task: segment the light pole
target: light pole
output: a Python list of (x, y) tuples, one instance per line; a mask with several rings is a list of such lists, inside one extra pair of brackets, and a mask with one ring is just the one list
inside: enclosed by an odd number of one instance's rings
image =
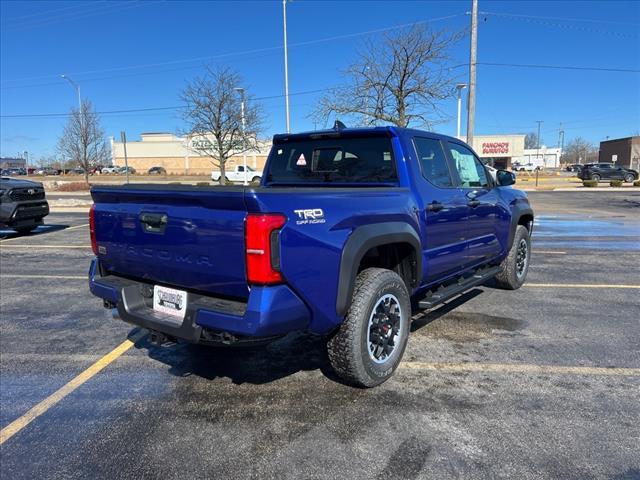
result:
[(237, 87), (233, 89), (239, 93), (241, 98), (241, 119), (243, 146), (243, 166), (244, 164), (243, 173), (243, 183), (245, 186), (248, 184), (247, 179), (247, 167), (246, 148), (245, 115), (245, 92), (244, 88)]
[[(69, 82), (75, 89), (77, 93), (79, 113), (81, 114), (82, 112), (82, 105), (80, 87), (78, 84), (69, 77), (63, 74), (61, 78)], [(82, 119), (82, 114), (81, 116), (81, 121)]]
[(286, 132), (290, 134), (290, 121), (289, 98), (288, 69), (288, 57), (287, 34), (287, 23), (286, 8), (287, 0), (283, 0), (283, 21), (284, 43), (284, 64), (285, 86), (285, 101), (286, 123)]
[(460, 83), (456, 85), (457, 93), (457, 133), (456, 137), (460, 140), (461, 130), (461, 110), (462, 102), (461, 91), (469, 85), (464, 83)]
[(476, 89), (476, 73), (477, 51), (477, 35), (478, 25), (477, 21), (478, 9), (478, 0), (472, 0), (471, 26), (470, 47), (469, 76), (469, 93), (467, 105), (467, 128), (466, 132), (467, 140), (467, 144), (473, 147), (473, 142), (475, 119)]
[[(80, 124), (81, 134), (81, 139), (84, 135), (84, 115), (82, 109), (82, 102), (81, 97), (80, 86), (76, 82), (66, 75), (62, 73), (61, 78), (69, 82), (75, 89), (77, 93), (78, 101), (78, 111)], [(85, 157), (84, 159), (85, 152), (84, 145), (83, 148), (83, 158), (81, 159), (82, 163), (81, 167), (85, 169)]]

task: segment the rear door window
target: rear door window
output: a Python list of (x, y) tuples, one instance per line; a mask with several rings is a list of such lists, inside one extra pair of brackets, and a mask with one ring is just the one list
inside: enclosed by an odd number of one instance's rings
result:
[(364, 137), (362, 138), (325, 138), (286, 142), (274, 145), (270, 157), (266, 184), (316, 184), (365, 183), (397, 183), (398, 179), (390, 138), (386, 137)]
[(471, 150), (459, 144), (447, 142), (450, 153), (460, 180), (460, 186), (464, 188), (489, 188), (490, 184), (486, 170), (483, 165), (475, 156)]
[(423, 175), (429, 182), (438, 187), (453, 187), (453, 182), (446, 157), (440, 141), (435, 139), (420, 137), (414, 138), (414, 144)]

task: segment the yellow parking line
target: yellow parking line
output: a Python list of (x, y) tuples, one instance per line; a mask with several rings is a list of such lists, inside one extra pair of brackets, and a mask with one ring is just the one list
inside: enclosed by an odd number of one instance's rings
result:
[(544, 283), (526, 283), (522, 286), (526, 287), (539, 288), (588, 288), (611, 289), (640, 289), (640, 285), (616, 284), (566, 284)]
[(6, 246), (0, 245), (0, 249), (30, 248), (61, 249), (86, 249), (92, 247), (89, 245), (41, 245), (35, 244), (33, 245), (8, 245)]
[[(49, 233), (45, 232), (41, 233), (47, 235), (47, 239), (50, 235), (67, 231), (85, 227), (89, 226), (89, 224), (81, 224), (83, 225), (79, 225), (58, 230)], [(13, 241), (19, 240), (23, 240), (25, 237), (21, 237), (19, 236), (17, 237), (16, 237), (0, 241), (0, 244)], [(36, 238), (34, 237), (27, 237), (28, 238)]]
[(20, 274), (6, 274), (4, 275), (0, 275), (0, 279), (77, 279), (88, 280), (88, 275), (81, 276), (77, 275), (42, 275)]
[(454, 371), (487, 372), (524, 373), (549, 374), (595, 375), (614, 376), (640, 376), (640, 368), (619, 368), (566, 366), (548, 365), (518, 364), (497, 364), (475, 363), (443, 363), (421, 362), (402, 362), (398, 368), (410, 370), (441, 370)]
[(20, 417), (8, 425), (0, 431), (0, 446), (2, 444), (25, 427), (34, 420), (43, 414), (62, 400), (76, 389), (86, 382), (130, 349), (138, 339), (134, 337), (132, 340), (127, 339), (117, 347), (97, 361), (81, 373), (48, 397), (36, 405)]

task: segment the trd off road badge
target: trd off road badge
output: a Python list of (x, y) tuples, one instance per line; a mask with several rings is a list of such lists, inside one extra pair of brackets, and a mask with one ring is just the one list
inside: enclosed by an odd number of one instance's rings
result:
[(324, 213), (322, 209), (316, 208), (318, 209), (304, 209), (294, 210), (294, 213), (297, 215), (298, 219), (296, 222), (297, 225), (314, 224), (321, 224), (326, 222), (324, 217)]

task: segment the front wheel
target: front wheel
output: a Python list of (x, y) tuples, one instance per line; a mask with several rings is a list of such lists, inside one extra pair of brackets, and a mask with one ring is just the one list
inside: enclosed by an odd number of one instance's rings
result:
[(512, 245), (507, 256), (500, 265), (501, 270), (495, 277), (497, 286), (502, 289), (513, 290), (520, 288), (525, 282), (530, 260), (531, 248), (531, 241), (528, 229), (521, 225), (517, 225)]
[(596, 174), (595, 174), (591, 176), (591, 180), (593, 180), (597, 182), (600, 182), (601, 178), (600, 175)]
[(352, 301), (345, 319), (339, 329), (327, 343), (327, 348), (329, 360), (335, 372), (348, 383), (361, 387), (373, 387), (382, 383), (391, 377), (400, 362), (406, 346), (409, 334), (411, 305), (408, 291), (402, 279), (395, 272), (380, 268), (370, 268), (361, 272), (356, 279)]
[(633, 183), (635, 179), (634, 175), (629, 174), (625, 176), (624, 181), (628, 183)]

